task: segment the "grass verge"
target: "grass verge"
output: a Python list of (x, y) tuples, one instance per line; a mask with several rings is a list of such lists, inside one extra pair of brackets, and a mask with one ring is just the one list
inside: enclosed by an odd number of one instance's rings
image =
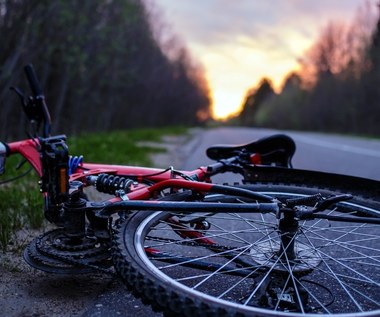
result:
[[(107, 133), (100, 133), (84, 134), (74, 137), (70, 137), (67, 141), (69, 148), (70, 155), (83, 155), (85, 161), (90, 162), (131, 165), (152, 166), (150, 155), (156, 153), (165, 151), (161, 148), (144, 146), (139, 146), (138, 142), (145, 141), (159, 142), (164, 135), (178, 135), (187, 133), (185, 128), (161, 128), (159, 129), (140, 129), (125, 131), (119, 131)], [(28, 228), (35, 229), (44, 226), (43, 203), (41, 195), (39, 192), (38, 177), (33, 170), (28, 175), (13, 182), (0, 185), (0, 250), (5, 252), (16, 231), (22, 228)], [(6, 173), (0, 177), (0, 182), (11, 178), (26, 172), (31, 168), (25, 163), (20, 169), (16, 170), (17, 165), (24, 159), (20, 156), (12, 156), (7, 158), (6, 167)]]

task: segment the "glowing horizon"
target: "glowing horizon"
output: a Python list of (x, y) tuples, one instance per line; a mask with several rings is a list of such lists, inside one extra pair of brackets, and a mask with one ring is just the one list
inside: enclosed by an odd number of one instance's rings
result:
[[(237, 48), (234, 52), (225, 52), (228, 48), (219, 47), (211, 52), (211, 51), (202, 52), (201, 48), (195, 48), (196, 55), (200, 56), (200, 60), (207, 70), (206, 75), (212, 95), (212, 113), (214, 119), (224, 119), (240, 112), (243, 102), (248, 90), (255, 87), (263, 77), (270, 79), (275, 90), (279, 91), (287, 74), (297, 69), (297, 63), (295, 59), (291, 58), (287, 58), (279, 59), (274, 65), (269, 56), (264, 55), (261, 51), (255, 49), (253, 45), (249, 46)], [(258, 75), (248, 73), (244, 70), (250, 65), (261, 65), (258, 67)], [(298, 41), (301, 50), (305, 50), (312, 43)], [(272, 66), (269, 70), (266, 66), (272, 62)]]
[[(297, 67), (297, 61), (314, 42), (318, 36), (322, 27), (332, 20), (351, 23), (359, 6), (363, 6), (366, 0), (321, 0), (317, 1), (299, 0), (271, 0), (265, 1), (239, 0), (239, 6), (234, 1), (224, 0), (204, 0), (200, 2), (192, 0), (146, 0), (159, 6), (164, 12), (164, 20), (172, 25), (173, 33), (178, 35), (185, 43), (190, 52), (192, 57), (203, 65), (213, 101), (212, 110), (214, 118), (223, 119), (239, 111), (248, 89), (255, 87), (263, 77), (270, 78), (276, 90), (280, 88), (286, 75)], [(370, 0), (370, 4), (374, 6), (379, 0)]]

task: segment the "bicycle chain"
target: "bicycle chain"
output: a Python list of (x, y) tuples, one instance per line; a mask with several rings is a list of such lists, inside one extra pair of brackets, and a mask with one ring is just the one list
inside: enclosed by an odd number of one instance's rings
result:
[[(62, 251), (67, 251), (63, 249), (68, 249), (73, 248), (68, 253), (76, 251), (88, 251), (83, 254), (71, 254), (64, 255), (59, 253), (60, 250), (50, 249), (43, 244), (42, 237), (37, 240), (37, 247), (40, 252), (44, 255), (65, 263), (70, 265), (83, 267), (109, 274), (114, 274), (111, 270), (100, 267), (96, 263), (100, 264), (102, 260), (105, 260), (105, 258), (100, 258), (97, 262), (96, 257), (98, 255), (103, 255), (105, 250), (103, 252), (102, 250), (90, 249), (91, 248), (85, 249), (85, 245), (77, 245), (71, 246), (63, 245)], [(58, 247), (62, 246), (58, 244), (54, 245)], [(91, 261), (90, 263), (85, 260)], [(91, 264), (92, 260), (94, 264)]]
[(85, 237), (83, 243), (79, 244), (69, 244), (65, 243), (65, 235), (63, 229), (56, 229), (45, 233), (36, 238), (29, 244), (24, 253), (25, 260), (32, 266), (38, 269), (55, 273), (69, 273), (73, 274), (82, 273), (88, 273), (96, 271), (108, 274), (115, 274), (112, 265), (110, 247), (110, 242), (101, 242)]

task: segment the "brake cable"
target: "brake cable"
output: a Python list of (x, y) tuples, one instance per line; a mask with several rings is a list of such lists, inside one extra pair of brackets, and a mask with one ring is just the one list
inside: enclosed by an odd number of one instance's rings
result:
[[(28, 170), (21, 174), (9, 179), (2, 181), (0, 181), (0, 185), (3, 185), (17, 180), (25, 176), (30, 173), (33, 169), (33, 167), (30, 167)], [(24, 164), (24, 163), (25, 162), (21, 163)]]

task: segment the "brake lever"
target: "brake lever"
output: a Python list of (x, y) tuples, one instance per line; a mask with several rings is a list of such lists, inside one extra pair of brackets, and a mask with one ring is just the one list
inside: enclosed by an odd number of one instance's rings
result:
[(353, 198), (353, 196), (349, 194), (340, 194), (342, 195), (337, 195), (330, 197), (326, 198), (323, 200), (317, 203), (315, 207), (314, 208), (314, 212), (317, 212), (325, 210), (333, 204), (343, 201), (345, 201), (349, 200)]
[(14, 91), (19, 97), (21, 102), (24, 108), (25, 107), (27, 106), (27, 102), (25, 96), (25, 95), (19, 88), (15, 87), (11, 86), (13, 87), (10, 87), (10, 90)]
[(11, 89), (10, 90), (14, 91), (19, 97), (24, 111), (31, 125), (33, 134), (34, 136), (39, 129), (41, 120), (41, 116), (37, 111), (36, 113), (35, 99), (31, 96), (27, 98), (26, 97), (24, 93), (18, 88), (13, 86), (9, 88)]
[(294, 206), (291, 208), (288, 207), (284, 209), (288, 211), (289, 212), (293, 212), (295, 217), (302, 220), (303, 219), (308, 219), (313, 218), (313, 215), (318, 212), (323, 211), (330, 207), (332, 205), (336, 203), (349, 200), (353, 198), (353, 196), (349, 194), (340, 194), (342, 195), (337, 195), (329, 197), (319, 201), (314, 207), (310, 207), (305, 205), (298, 205)]

